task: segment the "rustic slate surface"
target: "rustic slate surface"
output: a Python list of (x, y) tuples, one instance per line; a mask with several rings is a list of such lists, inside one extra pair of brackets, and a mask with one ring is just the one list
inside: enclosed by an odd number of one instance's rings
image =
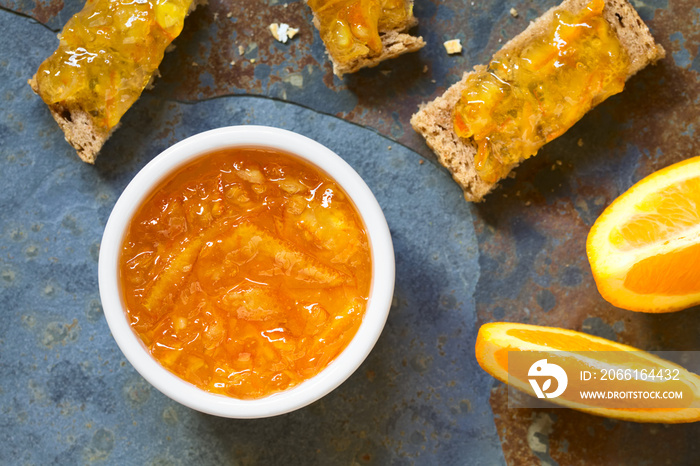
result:
[[(162, 76), (128, 113), (93, 168), (79, 162), (39, 99), (25, 83), (56, 46), (55, 34), (82, 5), (81, 0), (0, 0), (0, 288), (0, 464), (280, 464), (697, 464), (700, 427), (644, 425), (607, 420), (567, 410), (507, 410), (504, 388), (478, 368), (472, 352), (478, 324), (498, 320), (527, 322), (582, 330), (647, 349), (692, 350), (700, 348), (698, 309), (658, 317), (631, 313), (611, 307), (598, 296), (585, 255), (586, 233), (602, 209), (635, 181), (657, 169), (700, 152), (695, 132), (700, 124), (700, 11), (695, 0), (633, 2), (669, 56), (632, 79), (623, 93), (608, 100), (563, 136), (546, 147), (482, 204), (470, 206), (407, 122), (419, 103), (439, 95), (473, 65), (484, 63), (506, 41), (556, 2), (551, 0), (513, 1), (416, 0), (417, 30), (429, 44), (422, 51), (340, 80), (334, 77), (303, 1), (213, 0), (192, 14), (161, 68)], [(248, 421), (219, 419), (186, 409), (153, 390), (126, 362), (114, 343), (102, 314), (97, 287), (97, 256), (104, 222), (121, 191), (138, 169), (169, 145), (199, 131), (227, 125), (252, 123), (283, 127), (310, 136), (341, 154), (366, 180), (386, 212), (398, 256), (396, 299), (386, 328), (373, 353), (355, 375), (325, 399), (297, 412), (271, 419)], [(300, 35), (284, 46), (272, 40), (266, 25), (282, 20), (300, 28)], [(459, 37), (466, 48), (460, 56), (446, 56), (441, 43)]]

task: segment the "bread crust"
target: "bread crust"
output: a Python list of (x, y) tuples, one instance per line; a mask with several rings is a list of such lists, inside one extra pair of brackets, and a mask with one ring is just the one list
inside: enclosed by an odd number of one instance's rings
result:
[[(485, 181), (480, 178), (474, 166), (474, 158), (478, 149), (472, 140), (461, 139), (453, 130), (453, 110), (466, 86), (466, 82), (470, 73), (465, 73), (460, 81), (451, 86), (444, 94), (428, 104), (422, 105), (417, 113), (412, 116), (411, 121), (413, 128), (425, 138), (427, 144), (435, 153), (440, 163), (446, 167), (463, 190), (466, 201), (479, 202), (498, 184)], [(655, 42), (648, 29), (632, 6), (625, 0), (606, 0), (603, 16), (617, 36), (630, 59), (627, 79), (648, 65), (654, 63), (665, 56), (665, 50)], [(562, 4), (547, 11), (524, 31), (504, 45), (502, 50), (515, 52), (521, 50), (534, 38), (543, 35), (554, 18), (554, 11), (559, 7), (576, 13), (586, 6), (589, 0), (565, 0)], [(479, 72), (487, 69), (483, 64), (475, 67), (473, 72)], [(514, 163), (508, 170), (515, 168), (519, 163)]]
[[(81, 160), (90, 164), (94, 164), (97, 156), (103, 145), (120, 124), (116, 125), (108, 131), (97, 125), (92, 117), (79, 103), (65, 102), (59, 102), (48, 105), (51, 115), (64, 133), (66, 141), (73, 147)], [(34, 92), (39, 96), (38, 84), (35, 75), (27, 82)], [(188, 15), (200, 5), (206, 4), (208, 0), (194, 0), (189, 9)], [(157, 69), (152, 76), (146, 88), (150, 88), (154, 79), (159, 75)], [(172, 48), (168, 46), (167, 52)]]
[[(333, 65), (333, 70), (334, 74), (341, 78), (346, 74), (353, 73), (363, 68), (375, 67), (383, 61), (397, 57), (406, 53), (414, 52), (420, 49), (426, 45), (422, 37), (409, 35), (406, 31), (418, 24), (417, 19), (412, 15), (407, 18), (405, 22), (395, 29), (383, 31), (379, 31), (382, 44), (382, 51), (380, 55), (369, 57), (361, 57), (347, 63), (339, 63), (326, 51)], [(316, 29), (320, 31), (320, 21), (314, 12), (313, 22)], [(413, 2), (411, 0), (410, 5), (412, 11)]]
[[(94, 164), (97, 156), (101, 148), (119, 124), (110, 131), (105, 131), (94, 123), (92, 116), (77, 104), (59, 102), (48, 106), (50, 113), (61, 129), (64, 133), (65, 139), (75, 149), (77, 154), (81, 160), (87, 163)], [(33, 91), (39, 95), (35, 74), (28, 82)]]

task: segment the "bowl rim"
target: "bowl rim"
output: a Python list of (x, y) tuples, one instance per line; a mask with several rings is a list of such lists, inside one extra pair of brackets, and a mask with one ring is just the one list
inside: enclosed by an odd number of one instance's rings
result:
[[(372, 350), (385, 325), (392, 302), (395, 279), (395, 262), (393, 245), (389, 228), (379, 203), (363, 179), (345, 160), (325, 146), (303, 135), (279, 128), (254, 125), (243, 125), (217, 128), (191, 136), (167, 148), (142, 168), (129, 183), (115, 204), (106, 224), (100, 247), (98, 270), (99, 291), (106, 320), (117, 345), (130, 363), (149, 383), (171, 399), (198, 411), (223, 417), (246, 419), (267, 417), (284, 414), (303, 407), (321, 398), (336, 388), (355, 372)], [(152, 357), (127, 321), (118, 278), (118, 260), (126, 230), (136, 210), (162, 180), (187, 163), (218, 149), (252, 146), (278, 149), (296, 156), (322, 170), (338, 183), (353, 201), (364, 223), (370, 243), (372, 263), (372, 279), (366, 311), (358, 331), (346, 348), (328, 366), (315, 376), (290, 389), (255, 400), (243, 400), (207, 392), (178, 377), (163, 367)]]

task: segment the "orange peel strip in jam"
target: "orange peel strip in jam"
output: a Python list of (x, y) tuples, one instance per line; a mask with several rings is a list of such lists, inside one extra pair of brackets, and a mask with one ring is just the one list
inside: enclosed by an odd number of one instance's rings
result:
[(546, 33), (534, 39), (517, 54), (507, 50), (496, 53), (486, 69), (473, 72), (468, 76), (465, 89), (454, 111), (454, 130), (459, 137), (472, 139), (476, 145), (475, 169), (484, 181), (494, 183), (505, 176), (514, 165), (536, 154), (543, 145), (561, 135), (578, 121), (590, 109), (610, 96), (621, 92), (628, 74), (629, 58), (615, 33), (602, 15), (605, 4), (604, 0), (593, 0), (577, 14), (561, 8), (555, 11), (553, 20)]
[(408, 19), (412, 14), (412, 3), (405, 0), (307, 0), (319, 23), (319, 29), (321, 37), (334, 60), (339, 63), (348, 63), (359, 58), (379, 55), (382, 51), (382, 45), (380, 33), (403, 27)]
[(166, 369), (205, 390), (242, 399), (259, 398), (292, 387), (322, 371), (350, 342), (362, 322), (369, 294), (371, 267), (369, 243), (361, 218), (347, 195), (326, 175), (289, 155), (250, 147), (212, 153), (180, 170), (163, 183), (135, 214), (124, 242), (120, 264), (120, 281), (130, 323), (151, 353)]
[(133, 1), (87, 0), (84, 8), (69, 20), (62, 31), (58, 49), (41, 64), (36, 76), (39, 96), (49, 105), (60, 103), (66, 106), (77, 106), (91, 115), (96, 126), (108, 131), (117, 125), (122, 116), (139, 97), (144, 88), (148, 85), (162, 60), (166, 49), (181, 32), (186, 17), (192, 5), (192, 0), (137, 0)]

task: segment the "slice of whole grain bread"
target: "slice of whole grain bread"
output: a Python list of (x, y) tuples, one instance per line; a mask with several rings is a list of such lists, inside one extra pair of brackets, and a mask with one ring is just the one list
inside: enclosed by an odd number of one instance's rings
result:
[[(81, 160), (87, 163), (94, 164), (97, 155), (103, 145), (115, 129), (119, 127), (119, 124), (107, 131), (95, 124), (91, 115), (82, 108), (79, 104), (59, 102), (48, 106), (51, 114), (63, 132), (67, 142), (73, 146)], [(39, 94), (36, 79), (36, 74), (28, 82), (35, 93)]]
[[(73, 146), (81, 160), (87, 163), (94, 164), (99, 151), (110, 136), (119, 127), (119, 123), (110, 130), (106, 130), (95, 123), (91, 115), (77, 102), (58, 102), (47, 106), (51, 114), (64, 133), (66, 141)], [(200, 5), (206, 4), (208, 0), (194, 0), (189, 8), (188, 15)], [(39, 95), (36, 73), (28, 82), (34, 92)], [(146, 88), (150, 87), (158, 73), (156, 69)], [(171, 51), (172, 43), (166, 51)]]
[[(333, 70), (334, 74), (341, 78), (345, 74), (353, 73), (363, 68), (376, 66), (383, 61), (408, 53), (417, 51), (426, 45), (422, 37), (413, 36), (405, 32), (419, 23), (412, 13), (412, 0), (410, 4), (411, 14), (405, 22), (395, 29), (391, 30), (379, 30), (382, 46), (382, 50), (381, 54), (375, 56), (363, 57), (358, 58), (347, 63), (339, 63), (328, 53), (333, 65)], [(313, 24), (320, 32), (320, 22), (314, 12)]]
[[(411, 119), (412, 127), (425, 138), (427, 144), (436, 154), (440, 163), (450, 171), (454, 179), (462, 188), (467, 201), (478, 202), (498, 184), (487, 182), (480, 178), (474, 166), (474, 159), (477, 149), (472, 140), (461, 139), (453, 130), (453, 110), (466, 86), (466, 81), (469, 73), (465, 73), (460, 81), (450, 87), (444, 94), (428, 104), (423, 105)], [(665, 51), (660, 45), (656, 44), (648, 29), (632, 6), (625, 0), (606, 0), (603, 16), (616, 34), (629, 57), (630, 63), (627, 78), (631, 77), (641, 69), (665, 56)], [(503, 46), (502, 50), (517, 52), (521, 50), (533, 39), (546, 33), (548, 27), (553, 19), (555, 7), (549, 10), (531, 24), (521, 33)], [(559, 6), (571, 11), (578, 11), (586, 6), (589, 0), (566, 0)], [(482, 65), (474, 67), (474, 73), (487, 69)], [(517, 163), (509, 168), (516, 167)]]

